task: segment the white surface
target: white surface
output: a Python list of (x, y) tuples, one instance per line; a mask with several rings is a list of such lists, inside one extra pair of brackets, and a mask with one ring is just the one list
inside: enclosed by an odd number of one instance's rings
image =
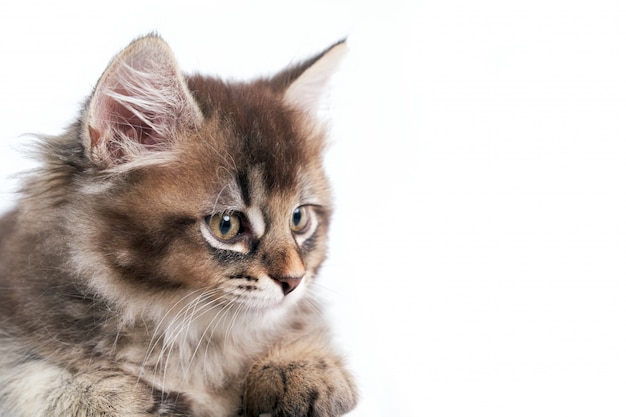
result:
[[(409, 2), (231, 2), (229, 6), (185, 2), (102, 2), (95, 6), (63, 2), (14, 2), (0, 6), (0, 177), (5, 178), (29, 165), (12, 151), (30, 139), (17, 137), (26, 132), (58, 134), (73, 118), (112, 55), (139, 34), (157, 29), (171, 44), (184, 69), (241, 78), (268, 73), (348, 35), (351, 52), (335, 81), (332, 99), (333, 141), (328, 163), (337, 196), (330, 257), (321, 279), (339, 340), (359, 378), (363, 400), (350, 417), (391, 416), (621, 416), (626, 414), (626, 5), (621, 1), (429, 1)], [(14, 182), (0, 183), (4, 209), (8, 206)]]

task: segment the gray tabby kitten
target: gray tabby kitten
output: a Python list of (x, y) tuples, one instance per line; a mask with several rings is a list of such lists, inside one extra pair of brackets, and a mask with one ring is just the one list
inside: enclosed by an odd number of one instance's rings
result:
[(328, 182), (322, 169), (325, 133), (315, 118), (319, 97), (345, 51), (343, 42), (270, 78), (242, 83), (230, 83), (200, 75), (182, 76), (167, 44), (155, 35), (138, 39), (115, 57), (100, 79), (78, 119), (63, 136), (42, 139), (43, 167), (27, 180), (19, 206), (0, 220), (0, 417), (173, 416), (338, 416), (351, 410), (358, 401), (354, 383), (329, 341), (329, 333), (311, 288), (325, 255), (331, 205)]

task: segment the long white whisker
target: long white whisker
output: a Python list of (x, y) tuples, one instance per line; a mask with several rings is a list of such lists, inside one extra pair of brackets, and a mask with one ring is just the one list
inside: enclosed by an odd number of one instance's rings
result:
[[(214, 290), (199, 292), (202, 290), (197, 290), (188, 294), (180, 300), (173, 306), (168, 311), (161, 320), (154, 331), (154, 335), (151, 342), (151, 346), (144, 362), (144, 367), (146, 362), (153, 353), (157, 345), (161, 343), (161, 350), (156, 359), (153, 370), (153, 377), (156, 377), (156, 374), (160, 368), (165, 374), (167, 363), (162, 360), (168, 351), (167, 357), (176, 344), (176, 336), (182, 331), (182, 327), (187, 320), (178, 320), (181, 316), (185, 317), (189, 314), (189, 310), (193, 308), (204, 299), (219, 291)], [(178, 310), (174, 316), (170, 318), (171, 314), (178, 305), (183, 301), (193, 295), (196, 296), (187, 302), (182, 308)], [(164, 329), (162, 326), (167, 318), (171, 322)], [(177, 331), (171, 331), (174, 329), (180, 329)]]
[(232, 337), (234, 326), (238, 318), (238, 317), (242, 310), (247, 310), (248, 306), (247, 305), (243, 303), (239, 303), (237, 308), (233, 314), (231, 318), (231, 322), (227, 328), (226, 327), (225, 335), (225, 339), (228, 340), (229, 338), (229, 333)]
[[(230, 300), (224, 305), (222, 307), (212, 319), (206, 327), (198, 341), (197, 345), (193, 352), (188, 365), (190, 367), (202, 343), (205, 343), (205, 357), (208, 353), (208, 350), (215, 331), (219, 324), (225, 316), (232, 306), (237, 300), (237, 298)], [(210, 329), (212, 331), (207, 339), (206, 337), (207, 333)], [(215, 322), (215, 326), (213, 325)]]
[[(179, 324), (179, 328), (176, 334), (177, 337), (183, 330), (182, 326), (185, 324), (188, 332), (192, 322), (192, 321), (204, 314), (222, 305), (220, 300), (224, 298), (225, 294), (219, 297), (203, 304), (198, 309), (197, 304), (192, 311), (192, 313), (187, 320)], [(198, 340), (198, 341), (195, 349), (188, 361), (187, 367), (184, 370), (184, 374), (188, 375), (191, 366), (197, 350), (199, 345), (202, 341), (206, 333), (206, 328)], [(212, 319), (207, 328), (214, 322), (219, 315), (219, 311)], [(168, 354), (168, 358), (166, 358), (165, 367), (167, 367), (167, 363), (169, 359), (169, 352)]]
[(200, 290), (196, 290), (191, 292), (187, 294), (170, 307), (153, 330), (153, 334), (150, 341), (148, 345), (148, 349), (145, 355), (141, 366), (141, 370), (138, 376), (138, 380), (141, 376), (144, 368), (159, 341), (163, 336), (159, 331), (161, 327), (164, 322), (175, 308), (182, 303), (189, 297), (197, 293)]
[[(194, 318), (194, 315), (198, 316), (211, 309), (214, 308), (220, 297), (207, 303), (207, 298), (218, 292), (218, 289), (204, 292), (186, 304), (184, 308), (180, 310), (173, 319), (167, 329), (164, 329), (163, 336), (163, 344), (161, 353), (159, 355), (158, 362), (161, 363), (166, 352), (168, 359), (171, 351), (176, 345), (180, 335), (183, 331), (188, 330)], [(197, 305), (203, 305), (199, 313), (198, 312)], [(167, 361), (161, 365), (165, 371)], [(182, 348), (181, 344), (178, 348)], [(183, 343), (186, 340), (182, 339)], [(182, 319), (178, 319), (182, 316)]]

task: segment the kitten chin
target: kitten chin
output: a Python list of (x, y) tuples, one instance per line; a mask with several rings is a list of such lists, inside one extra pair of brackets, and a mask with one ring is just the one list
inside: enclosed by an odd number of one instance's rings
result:
[(332, 207), (329, 184), (323, 169), (325, 131), (316, 118), (319, 98), (346, 50), (344, 41), (271, 77), (247, 82), (227, 82), (211, 77), (182, 75), (168, 45), (156, 35), (139, 38), (116, 56), (103, 74), (75, 123), (62, 136), (41, 138), (40, 153), (44, 165), (26, 181), (18, 207), (0, 220), (0, 405), (0, 416), (31, 417), (59, 417), (68, 415), (226, 417), (241, 415), (339, 416), (353, 408), (357, 399), (355, 384), (331, 344), (322, 309), (314, 290), (317, 274), (325, 258)]

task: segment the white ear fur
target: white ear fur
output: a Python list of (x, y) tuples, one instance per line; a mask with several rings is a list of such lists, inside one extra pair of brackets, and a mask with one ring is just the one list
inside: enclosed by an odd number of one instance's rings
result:
[(84, 137), (84, 144), (91, 159), (95, 162), (106, 167), (133, 160), (149, 151), (168, 149), (174, 140), (177, 132), (184, 127), (191, 128), (201, 120), (201, 113), (192, 97), (180, 72), (172, 52), (167, 44), (157, 36), (148, 36), (132, 43), (114, 59), (98, 82), (87, 109)]
[(300, 75), (287, 89), (284, 96), (284, 101), (289, 105), (294, 106), (307, 113), (313, 114), (317, 113), (320, 101), (331, 78), (339, 66), (348, 49), (345, 42), (341, 42), (332, 47)]

